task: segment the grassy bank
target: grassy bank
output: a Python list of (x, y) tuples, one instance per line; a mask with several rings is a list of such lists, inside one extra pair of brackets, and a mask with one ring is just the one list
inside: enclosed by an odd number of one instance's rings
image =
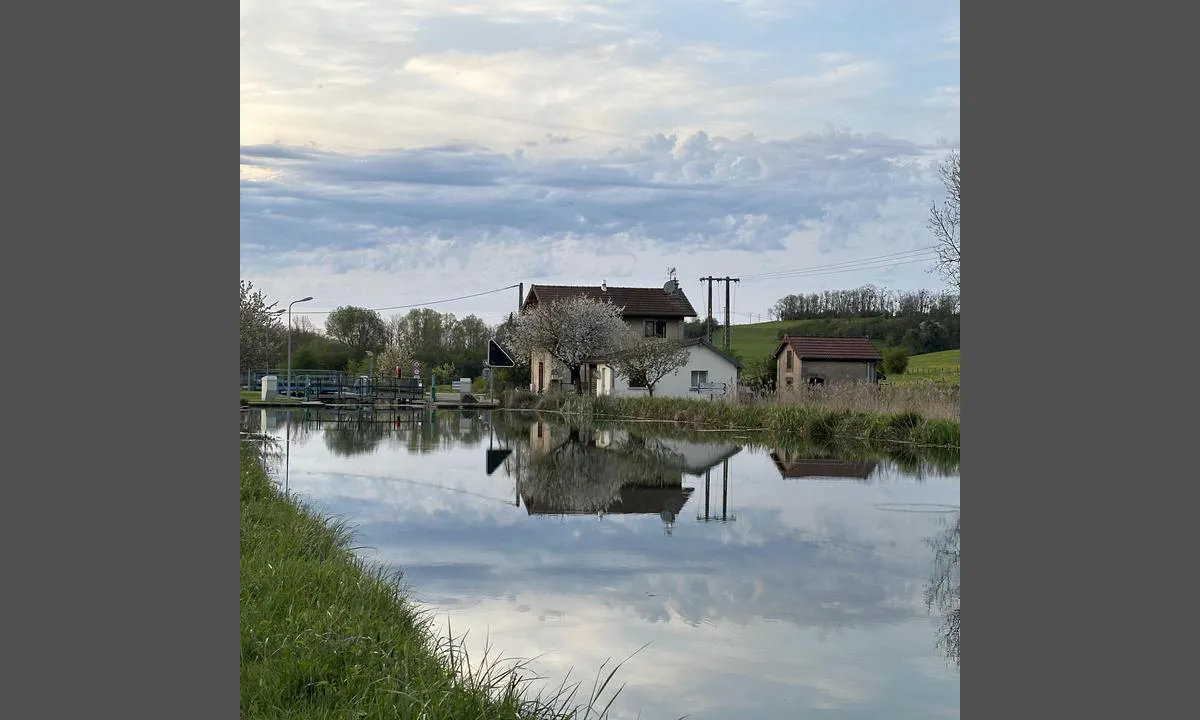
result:
[[(507, 393), (503, 399), (506, 407), (553, 412), (594, 420), (670, 422), (695, 428), (732, 429), (767, 433), (784, 441), (800, 438), (815, 442), (850, 441), (879, 444), (892, 443), (958, 448), (960, 444), (960, 424), (957, 417), (928, 418), (915, 410), (886, 411), (890, 401), (885, 397), (878, 397), (870, 402), (849, 390), (842, 396), (832, 390), (797, 394), (795, 399), (754, 401), (742, 403), (670, 398), (624, 398), (579, 396), (568, 394), (535, 395), (531, 393)], [(875, 391), (873, 395), (884, 396), (884, 392)]]
[(462, 646), (433, 634), (429, 620), (404, 600), (394, 579), (363, 562), (352, 552), (348, 530), (283, 496), (270, 481), (255, 443), (243, 443), (241, 451), (240, 593), (241, 629), (240, 673), (241, 719), (311, 718), (534, 719), (604, 717), (590, 708), (616, 670), (608, 670), (586, 705), (575, 706), (575, 688), (567, 687), (550, 697), (527, 695), (528, 681), (519, 664), (466, 656)]
[[(261, 391), (252, 391), (240, 390), (240, 399), (243, 403), (258, 402), (262, 401)], [(276, 403), (293, 404), (300, 404), (301, 400), (297, 398), (291, 398), (281, 395), (276, 395), (278, 396), (270, 402)]]

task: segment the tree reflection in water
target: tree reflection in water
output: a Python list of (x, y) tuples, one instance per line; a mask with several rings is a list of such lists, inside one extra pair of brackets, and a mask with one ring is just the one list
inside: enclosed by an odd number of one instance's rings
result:
[(391, 435), (392, 429), (387, 423), (351, 420), (337, 423), (324, 428), (324, 443), (333, 454), (344, 457), (373, 453), (383, 439)]
[(534, 515), (607, 514), (649, 514), (661, 516), (668, 531), (694, 489), (683, 486), (683, 457), (633, 434), (536, 423), (530, 426), (530, 440), (515, 443), (516, 456), (511, 475), (515, 476), (518, 494), (529, 513)]
[(933, 573), (925, 592), (925, 599), (929, 611), (935, 609), (944, 616), (939, 629), (938, 645), (955, 665), (960, 667), (960, 513), (956, 512), (953, 521), (928, 542), (934, 549)]

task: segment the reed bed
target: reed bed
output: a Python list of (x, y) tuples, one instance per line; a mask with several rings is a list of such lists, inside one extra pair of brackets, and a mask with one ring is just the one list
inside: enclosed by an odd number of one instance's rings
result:
[(944, 397), (941, 389), (929, 388), (910, 394), (904, 388), (888, 389), (850, 386), (791, 393), (778, 398), (748, 397), (733, 402), (678, 398), (633, 398), (597, 397), (561, 394), (508, 393), (503, 400), (507, 408), (557, 413), (571, 418), (621, 422), (666, 422), (701, 429), (737, 430), (768, 433), (785, 442), (799, 437), (818, 442), (851, 441), (958, 448), (960, 444), (960, 424), (957, 411), (957, 397)]
[(960, 420), (960, 390), (933, 381), (877, 385), (867, 383), (856, 383), (832, 385), (779, 393), (756, 393), (749, 391), (739, 394), (738, 403), (754, 405), (771, 404), (795, 405), (845, 411), (891, 415), (909, 413), (916, 413), (929, 420)]

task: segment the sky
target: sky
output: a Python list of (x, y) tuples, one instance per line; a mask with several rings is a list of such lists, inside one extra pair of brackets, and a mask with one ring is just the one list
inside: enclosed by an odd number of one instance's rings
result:
[[(694, 306), (704, 314), (705, 276), (732, 276), (730, 312), (735, 323), (759, 321), (782, 295), (873, 285), (899, 290), (947, 287), (932, 270), (928, 208), (944, 197), (935, 166), (959, 141), (959, 3), (940, 0), (590, 0), (241, 0), (240, 274), (282, 307), (301, 297), (315, 298), (294, 308), (321, 326), (325, 312), (346, 304), (380, 309), (385, 318), (419, 305), (499, 323), (519, 302), (518, 283), (662, 287), (672, 270)], [(714, 290), (714, 314), (724, 314), (724, 287)]]

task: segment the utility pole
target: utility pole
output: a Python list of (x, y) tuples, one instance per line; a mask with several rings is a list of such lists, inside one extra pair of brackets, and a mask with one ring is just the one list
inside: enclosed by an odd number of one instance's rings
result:
[(731, 332), (730, 325), (731, 319), (730, 312), (731, 314), (730, 290), (732, 282), (740, 282), (739, 278), (731, 278), (727, 276), (723, 280), (725, 283), (726, 296), (725, 309), (725, 316), (724, 343), (725, 351), (729, 353), (731, 340)]
[(731, 344), (730, 323), (731, 306), (730, 297), (730, 283), (739, 282), (741, 278), (708, 276), (700, 278), (701, 283), (708, 282), (708, 300), (706, 325), (708, 342), (712, 341), (712, 283), (725, 283), (726, 294), (724, 327), (724, 348), (728, 352)]
[(711, 276), (701, 277), (699, 281), (703, 283), (707, 282), (707, 308), (705, 322), (705, 335), (710, 344), (712, 340), (712, 283), (721, 279)]
[(524, 283), (522, 281), (519, 285), (519, 292), (517, 312), (519, 314), (522, 308), (524, 297), (523, 287)]

